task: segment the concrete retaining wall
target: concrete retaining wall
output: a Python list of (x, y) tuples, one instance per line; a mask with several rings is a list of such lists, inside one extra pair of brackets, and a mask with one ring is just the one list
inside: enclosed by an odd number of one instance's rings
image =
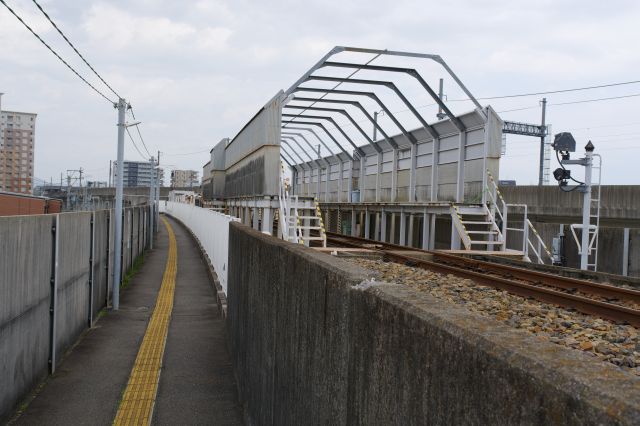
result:
[[(500, 190), (508, 203), (520, 203), (529, 205), (529, 215), (531, 220), (551, 222), (581, 223), (583, 194), (578, 191), (567, 193), (560, 190), (555, 184), (551, 186), (501, 186)], [(600, 214), (601, 224), (606, 226), (627, 227), (640, 227), (640, 185), (603, 185), (601, 189), (601, 209)]]
[[(18, 403), (28, 392), (59, 364), (64, 354), (75, 342), (83, 331), (92, 324), (101, 309), (106, 305), (113, 281), (113, 211), (65, 213), (49, 215), (0, 217), (0, 424), (10, 416)], [(149, 215), (145, 206), (126, 209), (125, 215), (134, 218), (123, 238), (123, 247), (136, 247), (135, 256), (146, 246), (140, 242), (147, 241)], [(126, 272), (131, 261), (123, 265)]]
[(52, 227), (56, 224), (55, 215), (40, 215), (36, 216), (0, 217), (0, 422), (10, 413), (19, 397), (47, 374), (50, 343), (49, 339), (51, 279), (53, 254), (52, 237)]
[(365, 272), (335, 258), (261, 234), (244, 226), (231, 223), (228, 281), (228, 325), (232, 355), (242, 401), (249, 421), (255, 425), (340, 424), (636, 424), (640, 421), (640, 381), (610, 365), (606, 365), (583, 354), (568, 350), (439, 301), (404, 286), (369, 281)]
[(92, 243), (91, 226), (92, 212), (87, 212), (60, 214), (58, 224), (58, 253), (57, 257), (58, 269), (56, 282), (57, 296), (55, 308), (56, 327), (55, 360), (60, 360), (65, 351), (73, 344), (81, 332), (89, 325), (90, 299), (90, 248)]

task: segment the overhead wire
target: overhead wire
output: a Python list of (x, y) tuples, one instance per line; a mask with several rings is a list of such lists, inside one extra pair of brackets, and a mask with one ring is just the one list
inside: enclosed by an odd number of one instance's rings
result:
[[(140, 125), (138, 124), (134, 126), (136, 129), (143, 146), (149, 157), (153, 157), (153, 156), (148, 149), (145, 143), (140, 130)], [(129, 109), (134, 120), (136, 120), (134, 111), (132, 105), (131, 107), (131, 104)]]
[(638, 94), (634, 94), (617, 96), (601, 98), (589, 99), (583, 100), (571, 101), (559, 103), (547, 104), (549, 105), (556, 106), (576, 104), (594, 102), (610, 100), (621, 99), (626, 98), (639, 97), (640, 93), (636, 93)]
[(93, 72), (109, 89), (115, 95), (120, 99), (121, 97), (103, 78), (93, 67), (78, 50), (71, 42), (47, 13), (42, 7), (36, 0), (31, 0), (43, 14), (46, 18), (69, 45), (82, 60)]
[(145, 158), (144, 154), (140, 151), (135, 142), (127, 126), (125, 129), (134, 147), (139, 154), (144, 160), (148, 160), (148, 158)]
[(93, 85), (83, 77), (68, 63), (48, 44), (15, 12), (6, 2), (5, 0), (0, 0), (0, 1), (14, 16), (53, 54), (70, 70), (79, 78), (99, 95), (110, 103), (115, 105), (115, 102), (110, 99)]
[(203, 153), (207, 153), (211, 151), (210, 149), (206, 149), (206, 150), (192, 152), (186, 153), (173, 153), (175, 154), (167, 153), (163, 153), (165, 157), (166, 156), (182, 156), (193, 155)]
[[(633, 81), (620, 82), (604, 84), (574, 88), (526, 93), (505, 95), (484, 97), (477, 97), (476, 100), (489, 100), (513, 98), (554, 94), (597, 89), (602, 88), (613, 87), (640, 83), (640, 80), (631, 80)], [(470, 100), (468, 97), (463, 99), (458, 99), (448, 100), (451, 102), (457, 102)]]

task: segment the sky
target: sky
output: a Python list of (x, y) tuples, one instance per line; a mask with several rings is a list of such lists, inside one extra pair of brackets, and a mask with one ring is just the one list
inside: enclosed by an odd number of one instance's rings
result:
[[(640, 3), (636, 1), (549, 0), (417, 1), (221, 1), (118, 0), (102, 1), (42, 0), (38, 1), (89, 62), (115, 90), (132, 104), (146, 147), (154, 155), (161, 150), (161, 165), (168, 169), (201, 169), (209, 158), (209, 149), (224, 137), (233, 137), (272, 96), (289, 86), (335, 45), (440, 54), (477, 98), (556, 90), (639, 80)], [(117, 155), (116, 109), (84, 84), (29, 33), (5, 8), (0, 5), (0, 88), (3, 109), (37, 113), (35, 160), (35, 177), (59, 182), (61, 173), (82, 167), (89, 180), (107, 181), (109, 161)], [(640, 184), (640, 174), (635, 167), (640, 149), (640, 83), (606, 88), (548, 95), (547, 121), (554, 132), (571, 131), (581, 147), (591, 140), (603, 158), (602, 184)], [(91, 73), (30, 0), (5, 0), (17, 13), (73, 67), (112, 100), (116, 97)], [(539, 141), (534, 138), (509, 135), (500, 167), (500, 179), (515, 179), (520, 185), (537, 183)], [(506, 120), (540, 123), (542, 95), (481, 101), (492, 106)], [(428, 61), (379, 58), (374, 64), (412, 66), (433, 86), (444, 76), (446, 97), (453, 101), (465, 97), (437, 65)], [(409, 80), (398, 77), (398, 84), (428, 121), (435, 121), (435, 108), (429, 98)], [(126, 139), (125, 160), (149, 159), (135, 132), (131, 133), (145, 158)], [(413, 118), (398, 101), (387, 96), (390, 106), (411, 128)], [(451, 102), (456, 113), (472, 110), (470, 103)], [(570, 102), (639, 94), (615, 100), (566, 104)], [(338, 59), (359, 61), (371, 59), (370, 54)]]

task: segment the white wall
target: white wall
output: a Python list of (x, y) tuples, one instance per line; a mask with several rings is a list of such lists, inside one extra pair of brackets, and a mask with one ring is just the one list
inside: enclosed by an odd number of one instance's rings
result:
[(226, 293), (227, 289), (228, 251), (229, 227), (229, 222), (234, 221), (239, 221), (239, 219), (217, 212), (204, 208), (182, 203), (166, 201), (160, 201), (160, 212), (165, 212), (178, 219), (190, 229), (199, 240), (210, 260), (216, 272), (221, 285)]

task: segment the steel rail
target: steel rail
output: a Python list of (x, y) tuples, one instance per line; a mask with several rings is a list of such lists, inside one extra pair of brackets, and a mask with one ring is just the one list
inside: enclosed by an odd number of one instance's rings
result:
[[(581, 312), (615, 321), (625, 321), (635, 326), (640, 326), (640, 310), (548, 288), (540, 285), (573, 290), (573, 289), (599, 296), (626, 301), (639, 301), (640, 291), (621, 288), (609, 285), (580, 280), (508, 266), (470, 259), (451, 254), (419, 249), (327, 232), (330, 241), (335, 241), (341, 244), (357, 247), (376, 245), (383, 247), (377, 250), (387, 259), (411, 264), (411, 265), (436, 272), (451, 274), (465, 278), (525, 297), (531, 297), (539, 300), (574, 309)], [(425, 253), (452, 263), (458, 262), (457, 265), (436, 262), (398, 253), (397, 251), (408, 251)], [(536, 284), (531, 284), (496, 275), (488, 275), (487, 271), (494, 274), (506, 272), (516, 279), (529, 281)], [(482, 272), (465, 268), (479, 265), (485, 268)]]

